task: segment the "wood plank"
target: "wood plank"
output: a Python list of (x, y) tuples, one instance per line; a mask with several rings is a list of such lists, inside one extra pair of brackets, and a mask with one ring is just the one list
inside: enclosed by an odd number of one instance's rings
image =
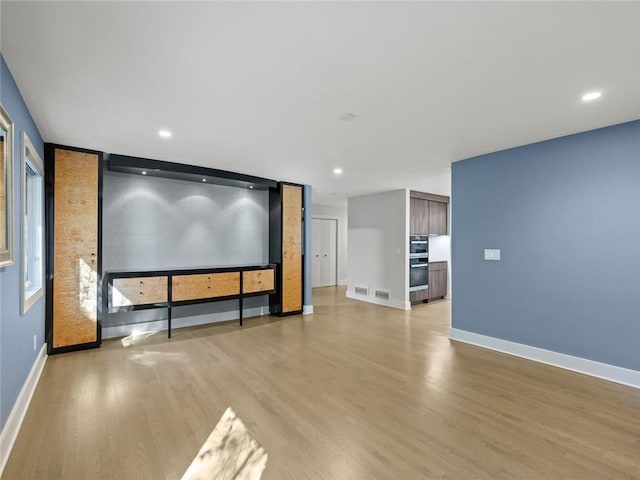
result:
[(263, 291), (269, 291), (274, 289), (275, 275), (274, 269), (260, 269), (262, 270), (242, 271), (243, 279), (243, 293), (253, 293)]
[(113, 280), (112, 303), (112, 307), (118, 307), (132, 305), (139, 305), (168, 302), (168, 276), (161, 276), (159, 277), (117, 278)]
[(239, 295), (240, 291), (240, 272), (227, 272), (223, 273), (181, 275), (172, 277), (172, 301), (181, 301), (220, 297), (224, 296)]
[(290, 185), (283, 185), (282, 190), (283, 230), (282, 249), (282, 313), (288, 313), (302, 310), (302, 187)]
[(229, 405), (269, 456), (262, 480), (405, 479), (465, 479), (488, 480), (527, 479), (598, 479), (637, 480), (640, 461), (640, 390), (449, 340), (451, 302), (447, 300), (402, 311), (345, 298), (343, 286), (314, 289), (314, 317), (265, 317), (246, 320), (244, 328), (233, 322), (177, 330), (171, 340), (158, 333), (125, 348), (119, 340), (106, 340), (101, 349), (49, 357), (4, 472), (3, 480), (83, 480), (180, 479)]
[(54, 264), (53, 295), (53, 347), (60, 347), (83, 344), (97, 341), (97, 292), (98, 274), (97, 270), (98, 224), (98, 180), (99, 156), (94, 154), (55, 149), (54, 230), (53, 260)]

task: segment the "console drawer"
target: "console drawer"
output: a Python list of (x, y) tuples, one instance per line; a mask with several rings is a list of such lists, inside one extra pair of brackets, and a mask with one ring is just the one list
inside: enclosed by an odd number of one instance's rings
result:
[(173, 276), (172, 280), (172, 301), (182, 301), (236, 295), (240, 293), (239, 288), (240, 272), (226, 272), (224, 273), (201, 274)]
[(242, 272), (243, 276), (243, 293), (253, 293), (263, 291), (269, 291), (274, 289), (275, 280), (274, 269), (262, 269), (260, 270), (251, 270)]
[(167, 287), (168, 283), (166, 275), (161, 277), (145, 277), (123, 278), (117, 278), (113, 280), (112, 298), (111, 305), (115, 307), (150, 304), (167, 302)]

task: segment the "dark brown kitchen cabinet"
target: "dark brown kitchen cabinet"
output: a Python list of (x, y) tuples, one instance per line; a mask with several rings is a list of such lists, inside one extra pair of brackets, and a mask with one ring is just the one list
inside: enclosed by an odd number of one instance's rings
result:
[(410, 234), (421, 235), (428, 234), (429, 224), (429, 201), (419, 198), (410, 197)]
[(448, 235), (447, 226), (447, 209), (448, 205), (447, 203), (432, 201), (428, 201), (428, 234), (435, 235)]
[(413, 303), (424, 302), (422, 301), (428, 300), (428, 289), (424, 290), (421, 290), (410, 292), (410, 302)]
[(448, 223), (447, 219), (448, 215), (448, 207), (449, 197), (438, 195), (414, 191), (410, 191), (410, 235), (448, 235)]
[(428, 300), (432, 300), (446, 297), (447, 293), (447, 262), (429, 262), (428, 281)]

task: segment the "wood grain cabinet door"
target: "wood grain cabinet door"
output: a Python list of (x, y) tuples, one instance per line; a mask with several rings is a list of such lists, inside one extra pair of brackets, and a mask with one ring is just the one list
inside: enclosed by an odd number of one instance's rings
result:
[(225, 272), (223, 273), (200, 274), (186, 275), (180, 275), (172, 277), (172, 301), (183, 301), (237, 295), (240, 293), (240, 272)]
[(97, 298), (98, 286), (98, 220), (99, 156), (95, 154), (59, 149), (55, 149), (53, 208), (53, 296), (52, 335), (54, 348), (84, 344), (98, 341)]
[(429, 202), (425, 199), (410, 197), (410, 234), (425, 235), (429, 233)]
[(113, 280), (112, 296), (111, 307), (120, 307), (134, 305), (143, 305), (167, 302), (168, 284), (168, 277), (164, 276), (160, 277), (117, 278)]
[(274, 269), (262, 269), (260, 270), (242, 271), (243, 279), (243, 293), (254, 293), (264, 291), (270, 291), (274, 289), (275, 282)]
[(282, 313), (290, 313), (302, 310), (302, 200), (303, 191), (301, 186), (283, 185), (282, 190), (282, 283)]
[(429, 262), (428, 283), (429, 281), (428, 295), (429, 299), (444, 298), (447, 294), (447, 262)]
[(447, 234), (447, 215), (448, 205), (445, 203), (433, 201), (428, 201), (428, 234), (445, 235)]

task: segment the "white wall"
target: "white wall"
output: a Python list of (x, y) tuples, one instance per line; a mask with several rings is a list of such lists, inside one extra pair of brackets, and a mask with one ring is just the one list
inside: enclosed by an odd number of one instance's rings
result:
[(429, 261), (431, 262), (446, 261), (448, 268), (448, 279), (447, 298), (451, 298), (451, 237), (447, 235), (443, 235), (439, 236), (429, 236)]
[(326, 218), (337, 219), (338, 223), (337, 244), (337, 272), (338, 284), (342, 285), (347, 284), (347, 265), (348, 251), (347, 247), (348, 231), (348, 222), (347, 207), (337, 206), (317, 205), (315, 204), (312, 206), (313, 218)]
[[(410, 308), (408, 289), (408, 249), (409, 191), (405, 189), (363, 196), (348, 198), (348, 283), (347, 297), (403, 309)], [(375, 298), (375, 289), (389, 290), (389, 301)], [(366, 296), (355, 294), (355, 286), (368, 287), (370, 293)]]

